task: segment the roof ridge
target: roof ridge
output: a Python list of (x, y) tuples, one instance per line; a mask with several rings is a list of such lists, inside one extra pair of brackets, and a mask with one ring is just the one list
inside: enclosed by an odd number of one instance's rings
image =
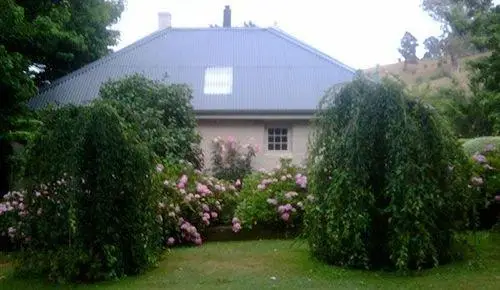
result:
[(291, 35), (281, 29), (274, 27), (270, 27), (266, 29), (275, 35), (292, 43), (308, 51), (313, 53), (322, 58), (354, 73), (356, 73), (357, 70), (349, 66), (330, 56), (313, 47)]
[(39, 90), (38, 94), (45, 92), (52, 89), (57, 86), (73, 78), (89, 71), (113, 59), (126, 53), (136, 49), (143, 45), (148, 43), (165, 34), (172, 29), (168, 27), (167, 29), (159, 30), (152, 33), (132, 43), (117, 51), (104, 56), (92, 62), (87, 64), (80, 68), (52, 82), (48, 86), (44, 87)]

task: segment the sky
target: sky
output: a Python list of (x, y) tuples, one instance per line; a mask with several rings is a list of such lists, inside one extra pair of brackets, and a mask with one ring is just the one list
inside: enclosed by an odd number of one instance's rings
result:
[(244, 22), (250, 20), (261, 28), (276, 26), (309, 45), (354, 68), (361, 69), (397, 62), (400, 57), (398, 49), (402, 37), (406, 31), (411, 32), (418, 40), (420, 44), (416, 54), (421, 57), (424, 53), (423, 42), (428, 36), (440, 36), (440, 25), (429, 17), (420, 7), (421, 0), (358, 0), (354, 1), (340, 0), (127, 0), (126, 7), (120, 20), (113, 28), (121, 31), (121, 39), (116, 49), (122, 48), (158, 30), (158, 12), (170, 12), (172, 16), (172, 27), (207, 27), (211, 24), (222, 26), (224, 5), (231, 5), (233, 26), (243, 26)]

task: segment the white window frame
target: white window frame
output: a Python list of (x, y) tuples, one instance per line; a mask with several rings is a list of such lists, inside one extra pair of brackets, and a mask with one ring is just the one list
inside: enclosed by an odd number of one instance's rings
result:
[[(270, 125), (266, 126), (265, 133), (265, 147), (267, 152), (278, 153), (286, 152), (290, 152), (292, 148), (291, 149), (292, 141), (291, 143), (292, 134), (290, 126), (281, 125), (277, 124), (275, 125)], [(276, 138), (282, 138), (286, 136), (286, 143), (281, 140), (276, 143)], [(282, 130), (287, 130), (286, 135), (282, 134)], [(281, 149), (283, 144), (286, 144), (286, 149)], [(280, 145), (280, 149), (275, 149), (276, 145)], [(268, 140), (271, 136), (275, 140), (273, 141)], [(273, 149), (269, 149), (271, 144), (274, 144)], [(280, 133), (276, 134), (276, 129), (280, 130)], [(271, 130), (273, 131), (271, 135)]]
[(204, 94), (209, 95), (228, 95), (232, 94), (233, 90), (233, 67), (219, 67), (213, 66), (205, 68), (204, 77)]

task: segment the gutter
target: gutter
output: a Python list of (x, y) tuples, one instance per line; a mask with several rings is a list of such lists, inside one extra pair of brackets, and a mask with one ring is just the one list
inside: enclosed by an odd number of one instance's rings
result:
[(232, 119), (243, 120), (270, 120), (268, 119), (277, 120), (308, 120), (312, 119), (315, 113), (315, 110), (195, 110), (196, 119), (200, 120), (215, 119), (223, 119), (228, 120)]

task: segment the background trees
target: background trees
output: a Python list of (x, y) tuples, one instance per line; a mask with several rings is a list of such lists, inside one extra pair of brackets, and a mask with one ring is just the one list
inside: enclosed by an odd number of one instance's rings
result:
[(405, 61), (404, 63), (405, 65), (404, 69), (406, 70), (406, 65), (409, 63), (415, 63), (418, 61), (418, 57), (416, 55), (416, 47), (418, 46), (418, 42), (416, 38), (409, 32), (406, 32), (401, 40), (401, 46), (398, 50), (403, 57), (404, 57)]
[[(30, 117), (25, 105), (27, 100), (35, 95), (37, 89), (53, 80), (105, 55), (110, 51), (109, 47), (117, 43), (119, 32), (108, 29), (116, 22), (124, 8), (123, 0), (90, 0), (86, 1), (74, 0), (2, 0), (0, 4), (0, 142), (4, 143), (1, 147), (8, 148), (11, 141), (26, 141), (29, 137), (35, 123)], [(1, 179), (0, 196), (7, 187), (8, 176), (12, 166), (8, 162), (11, 150), (0, 150), (0, 158), (2, 170), (6, 168)]]

